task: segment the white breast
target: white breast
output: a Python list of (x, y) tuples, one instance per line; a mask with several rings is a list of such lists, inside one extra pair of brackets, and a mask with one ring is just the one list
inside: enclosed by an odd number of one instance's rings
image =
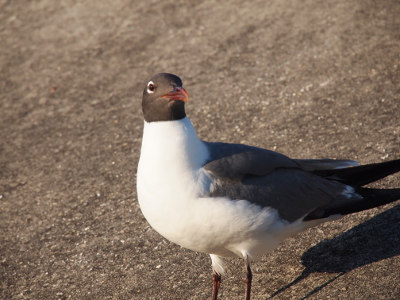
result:
[(276, 248), (279, 242), (279, 233), (288, 223), (280, 219), (276, 211), (269, 208), (263, 208), (244, 200), (234, 201), (228, 198), (210, 198), (209, 193), (212, 180), (202, 167), (209, 157), (208, 149), (198, 137), (189, 119), (185, 118), (178, 121), (157, 122), (145, 123), (141, 154), (138, 168), (137, 181), (138, 198), (142, 212), (152, 227), (167, 239), (186, 248), (199, 252), (210, 253), (228, 257), (233, 256), (255, 256), (269, 252)]
[(208, 150), (202, 141), (198, 139), (197, 135), (189, 119), (174, 121), (145, 123), (142, 145), (137, 177), (137, 184), (138, 198), (143, 214), (154, 229), (167, 238), (177, 243), (174, 237), (176, 231), (183, 230), (184, 225), (183, 220), (188, 208), (192, 205), (194, 200), (208, 193), (211, 181), (202, 169), (202, 166), (208, 157)]

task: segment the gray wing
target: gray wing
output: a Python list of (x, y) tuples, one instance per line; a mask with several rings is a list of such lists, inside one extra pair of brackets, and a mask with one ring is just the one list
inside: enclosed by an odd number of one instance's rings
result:
[(210, 154), (210, 157), (204, 168), (218, 178), (224, 180), (240, 180), (249, 175), (262, 176), (267, 174), (279, 168), (300, 168), (299, 164), (288, 157), (282, 154), (272, 151), (264, 149), (241, 144), (215, 143), (209, 143), (205, 142)]
[(360, 165), (357, 161), (351, 160), (346, 160), (324, 159), (294, 159), (295, 162), (304, 170), (310, 172), (322, 170), (326, 170), (339, 169), (355, 166), (359, 166)]
[(232, 199), (242, 199), (264, 207), (271, 207), (277, 210), (281, 218), (290, 221), (294, 221), (305, 216), (312, 211), (335, 200), (352, 198), (346, 193), (347, 186), (335, 181), (327, 180), (304, 170), (297, 162), (279, 153), (260, 148), (237, 144), (213, 143), (206, 143), (211, 155), (209, 161), (204, 167), (215, 178), (211, 193), (211, 197), (228, 197)]

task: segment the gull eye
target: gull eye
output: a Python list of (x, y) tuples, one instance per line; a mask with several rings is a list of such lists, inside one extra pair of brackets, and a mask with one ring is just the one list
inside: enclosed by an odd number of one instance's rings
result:
[(147, 86), (147, 91), (148, 93), (152, 93), (154, 92), (156, 88), (155, 84), (151, 81), (150, 81)]

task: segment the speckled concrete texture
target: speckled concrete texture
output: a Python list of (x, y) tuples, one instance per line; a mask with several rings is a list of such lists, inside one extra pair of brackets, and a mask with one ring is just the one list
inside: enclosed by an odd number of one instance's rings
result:
[[(341, 158), (370, 163), (400, 158), (400, 5), (399, 1), (343, 0), (313, 1), (309, 0), (193, 1), (141, 1), (125, 0), (99, 1), (1, 0), (0, 9), (0, 299), (209, 299), (211, 291), (211, 269), (209, 256), (183, 249), (165, 240), (150, 228), (140, 211), (136, 196), (135, 179), (142, 134), (141, 94), (143, 86), (152, 75), (159, 72), (170, 72), (179, 75), (191, 97), (186, 109), (201, 138), (208, 141), (240, 142), (271, 149), (295, 158)], [(400, 299), (400, 205), (394, 204), (348, 216), (340, 220), (319, 226), (287, 240), (276, 251), (254, 264), (253, 299)], [(234, 259), (228, 262), (229, 270), (223, 279), (220, 299), (243, 299), (242, 260)], [(400, 175), (395, 175), (374, 184), (378, 187), (400, 187)]]

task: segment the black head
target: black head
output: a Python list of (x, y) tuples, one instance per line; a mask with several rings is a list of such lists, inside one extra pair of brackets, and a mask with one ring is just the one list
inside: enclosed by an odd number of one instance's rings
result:
[(143, 92), (142, 105), (142, 110), (144, 115), (144, 119), (148, 122), (169, 121), (183, 119), (186, 115), (184, 106), (184, 102), (188, 101), (189, 99), (187, 92), (182, 86), (182, 81), (178, 76), (166, 73), (159, 73), (151, 78), (146, 85)]

